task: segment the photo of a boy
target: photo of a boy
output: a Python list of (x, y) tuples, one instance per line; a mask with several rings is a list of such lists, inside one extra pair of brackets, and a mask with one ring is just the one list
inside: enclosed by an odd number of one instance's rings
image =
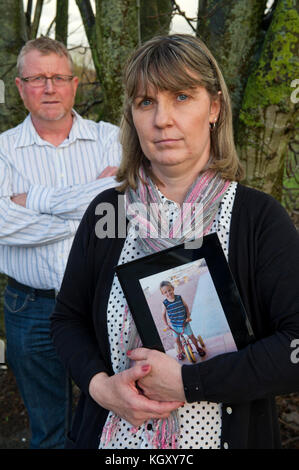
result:
[[(181, 335), (186, 334), (192, 342), (196, 349), (196, 350), (200, 357), (204, 357), (206, 353), (203, 348), (198, 345), (198, 340), (193, 333), (190, 325), (191, 317), (190, 311), (188, 306), (181, 296), (182, 295), (175, 294), (174, 286), (168, 281), (162, 281), (160, 284), (160, 290), (165, 299), (163, 300), (162, 315), (167, 328), (172, 330), (176, 343), (178, 355), (177, 356), (178, 360), (183, 360), (185, 357), (181, 341)], [(169, 319), (171, 325), (169, 325), (167, 318)]]

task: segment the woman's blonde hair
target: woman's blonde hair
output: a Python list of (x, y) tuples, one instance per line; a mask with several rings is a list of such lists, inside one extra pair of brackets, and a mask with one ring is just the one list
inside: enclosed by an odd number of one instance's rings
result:
[(117, 176), (117, 181), (123, 183), (117, 188), (122, 191), (129, 186), (135, 190), (139, 169), (142, 165), (146, 172), (150, 175), (150, 163), (142, 151), (132, 117), (132, 104), (140, 88), (146, 90), (150, 85), (159, 90), (181, 91), (198, 86), (203, 86), (209, 94), (211, 99), (220, 99), (221, 109), (216, 125), (211, 131), (211, 152), (212, 158), (209, 164), (209, 168), (217, 171), (227, 180), (240, 180), (243, 176), (243, 171), (235, 147), (233, 136), (232, 114), (229, 94), (223, 76), (215, 59), (206, 46), (199, 38), (186, 34), (174, 34), (174, 35), (154, 37), (135, 50), (129, 59), (125, 70), (124, 79), (125, 92), (123, 117), (121, 123), (121, 141), (123, 148), (123, 155)]

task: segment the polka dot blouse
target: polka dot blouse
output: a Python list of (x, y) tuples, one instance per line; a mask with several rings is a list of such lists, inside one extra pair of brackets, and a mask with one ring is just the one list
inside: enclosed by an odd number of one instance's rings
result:
[[(177, 410), (177, 416), (179, 428), (177, 448), (182, 449), (220, 449), (222, 404), (201, 401), (197, 403), (186, 403)], [(132, 329), (128, 332), (128, 324), (133, 324), (126, 316), (126, 301), (118, 279), (115, 274), (109, 298), (107, 316), (108, 330), (113, 369), (116, 374), (130, 366), (126, 351), (139, 345), (132, 344)], [(99, 448), (122, 449), (144, 449), (152, 447), (152, 439), (155, 432), (155, 420), (149, 421), (137, 429), (123, 419), (119, 419), (117, 425), (108, 442), (101, 442)], [(216, 217), (209, 233), (217, 232), (226, 258), (228, 258), (230, 219), (237, 185), (234, 181), (228, 188), (222, 200)], [(129, 232), (120, 255), (119, 264), (131, 261), (143, 256), (136, 239)], [(162, 201), (167, 207), (170, 212), (170, 220), (177, 215), (179, 205), (167, 199), (160, 193)], [(114, 417), (113, 413), (109, 412), (107, 422), (111, 421)]]

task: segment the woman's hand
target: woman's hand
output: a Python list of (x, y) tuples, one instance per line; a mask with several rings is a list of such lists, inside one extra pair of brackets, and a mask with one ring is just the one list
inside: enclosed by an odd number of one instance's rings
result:
[(150, 364), (151, 367), (149, 373), (138, 379), (138, 386), (142, 389), (145, 396), (152, 400), (181, 402), (182, 405), (185, 401), (186, 402), (181, 373), (181, 366), (176, 360), (164, 353), (154, 350), (143, 348), (139, 348), (128, 352), (130, 359), (137, 362), (138, 365)]
[(182, 401), (158, 401), (149, 399), (141, 393), (136, 386), (136, 382), (148, 374), (151, 368), (149, 365), (144, 363), (136, 365), (134, 367), (109, 377), (106, 373), (101, 373), (97, 374), (91, 379), (89, 387), (89, 393), (94, 400), (104, 408), (112, 411), (117, 415), (131, 423), (134, 426), (140, 426), (146, 421), (152, 418), (167, 418), (172, 411), (183, 405)]

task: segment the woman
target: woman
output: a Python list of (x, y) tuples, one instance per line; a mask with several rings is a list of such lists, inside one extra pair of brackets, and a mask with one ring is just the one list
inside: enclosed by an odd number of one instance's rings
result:
[[(68, 447), (83, 448), (279, 448), (279, 433), (275, 412), (274, 395), (299, 390), (298, 365), (290, 360), (292, 338), (299, 338), (299, 319), (297, 295), (299, 268), (299, 245), (297, 233), (285, 212), (271, 197), (239, 184), (242, 172), (233, 141), (231, 111), (227, 89), (216, 61), (203, 43), (196, 38), (187, 34), (153, 38), (135, 51), (128, 63), (125, 78), (126, 97), (122, 130), (123, 159), (118, 173), (119, 188), (104, 192), (92, 202), (81, 223), (71, 251), (64, 279), (52, 319), (52, 332), (55, 345), (66, 367), (82, 391), (69, 441)], [(189, 239), (192, 235), (187, 232), (175, 238), (182, 202), (189, 204), (200, 201), (203, 206), (203, 233), (217, 232), (258, 341), (239, 351), (220, 355), (202, 363), (182, 366), (166, 354), (140, 347), (136, 329), (114, 271), (114, 266)], [(101, 208), (112, 207), (116, 223), (122, 209), (121, 192), (125, 192), (126, 214), (130, 213), (130, 204), (159, 202), (164, 205), (163, 215), (172, 220), (170, 238), (153, 239), (149, 236), (136, 236), (133, 225), (129, 224), (126, 239), (122, 224), (110, 237), (99, 239), (97, 227), (107, 221)], [(149, 228), (157, 228), (159, 220), (153, 219)]]

